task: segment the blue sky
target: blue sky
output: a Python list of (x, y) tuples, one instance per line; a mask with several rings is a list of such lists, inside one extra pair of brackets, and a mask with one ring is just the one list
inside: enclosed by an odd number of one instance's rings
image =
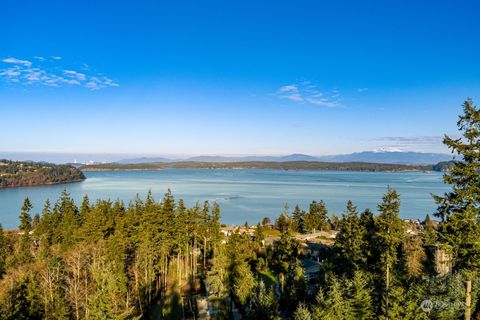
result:
[(480, 5), (473, 1), (136, 1), (3, 1), (0, 23), (0, 112), (2, 131), (0, 152), (120, 153), (174, 155), (223, 154), (286, 154), (295, 152), (320, 155), (379, 149), (446, 152), (440, 141), (443, 133), (456, 134), (455, 122), (463, 101), (469, 96), (478, 102), (480, 85)]

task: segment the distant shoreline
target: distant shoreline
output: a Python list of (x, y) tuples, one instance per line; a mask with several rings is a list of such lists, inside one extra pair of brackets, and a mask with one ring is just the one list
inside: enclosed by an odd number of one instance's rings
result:
[(87, 179), (85, 176), (85, 178), (74, 180), (59, 182), (52, 182), (37, 184), (26, 185), (14, 186), (8, 186), (0, 187), (0, 190), (5, 189), (27, 188), (36, 187), (48, 186), (65, 184), (69, 184), (81, 182), (85, 181)]
[(393, 164), (354, 162), (335, 163), (329, 162), (301, 161), (283, 162), (263, 162), (259, 161), (257, 162), (180, 162), (158, 163), (130, 164), (120, 164), (114, 163), (98, 165), (88, 165), (80, 168), (83, 172), (100, 171), (146, 171), (150, 170), (154, 171), (166, 169), (210, 169), (214, 170), (223, 169), (238, 170), (261, 169), (273, 169), (289, 171), (305, 171), (309, 170), (320, 171), (346, 171), (369, 172), (421, 172), (440, 171), (435, 169), (435, 165), (409, 165)]

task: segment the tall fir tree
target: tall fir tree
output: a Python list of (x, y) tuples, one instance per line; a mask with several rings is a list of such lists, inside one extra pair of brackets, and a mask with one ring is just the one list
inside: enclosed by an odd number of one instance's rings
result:
[(403, 222), (399, 217), (400, 203), (399, 196), (395, 190), (389, 188), (387, 192), (383, 197), (383, 201), (378, 206), (379, 214), (375, 221), (375, 231), (374, 240), (379, 254), (378, 259), (378, 268), (384, 280), (384, 285), (378, 289), (383, 290), (382, 299), (384, 302), (384, 308), (383, 312), (386, 317), (390, 312), (390, 292), (392, 280), (393, 270), (398, 261), (399, 250), (405, 237), (405, 232)]
[(302, 233), (304, 232), (304, 226), (305, 212), (302, 210), (300, 208), (297, 204), (292, 215), (292, 226), (293, 230), (297, 232)]
[(310, 205), (309, 210), (305, 215), (304, 221), (304, 225), (307, 230), (311, 232), (321, 231), (328, 228), (328, 224), (327, 219), (328, 211), (325, 202), (322, 200), (318, 202), (313, 200)]
[(365, 250), (365, 237), (366, 231), (360, 222), (358, 215), (357, 209), (350, 200), (347, 204), (347, 211), (342, 216), (339, 226), (339, 232), (336, 236), (334, 247), (338, 256), (338, 264), (343, 272), (350, 276), (352, 276), (355, 271), (364, 268), (366, 263), (367, 257)]
[(31, 229), (32, 225), (32, 218), (30, 214), (30, 212), (33, 206), (32, 205), (28, 197), (27, 196), (24, 200), (19, 218), (20, 220), (20, 224), (19, 228), (20, 230), (26, 232), (28, 229), (28, 233)]
[[(480, 147), (480, 110), (473, 103), (471, 98), (463, 103), (463, 113), (459, 117), (457, 124), (461, 137), (455, 138), (445, 135), (443, 142), (455, 156), (455, 160), (444, 176), (444, 182), (453, 186), (452, 190), (441, 196), (434, 194), (434, 198), (438, 205), (435, 215), (441, 219), (439, 230), (439, 241), (451, 248), (453, 254), (455, 270), (461, 270), (469, 274), (467, 282), (467, 297), (471, 286), (472, 274), (478, 272), (480, 265)], [(466, 305), (465, 318), (469, 319), (471, 315), (470, 299), (467, 298)]]
[(446, 135), (443, 142), (460, 160), (455, 160), (444, 176), (444, 182), (452, 185), (452, 190), (441, 196), (433, 196), (439, 206), (435, 215), (442, 219), (439, 230), (440, 240), (450, 245), (453, 250), (456, 269), (477, 269), (480, 265), (480, 244), (478, 240), (480, 236), (479, 220), (480, 216), (480, 110), (474, 106), (471, 100), (467, 100), (463, 105), (463, 113), (459, 118), (457, 125), (462, 136), (456, 140)]

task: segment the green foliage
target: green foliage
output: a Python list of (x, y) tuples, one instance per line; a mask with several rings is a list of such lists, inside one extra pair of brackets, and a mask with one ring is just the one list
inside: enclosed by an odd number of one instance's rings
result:
[(293, 316), (293, 319), (296, 320), (313, 320), (313, 317), (307, 306), (304, 303), (300, 303), (297, 308)]
[[(396, 306), (391, 304), (391, 286), (393, 275), (393, 269), (397, 264), (401, 246), (406, 236), (402, 220), (399, 217), (400, 200), (396, 191), (389, 188), (387, 193), (384, 195), (382, 203), (377, 206), (380, 213), (375, 220), (375, 229), (374, 240), (378, 260), (377, 269), (384, 281), (384, 287), (379, 283), (377, 287), (384, 303), (383, 311), (383, 315), (387, 316), (392, 312), (396, 312), (392, 308)], [(397, 293), (395, 290), (393, 293)]]
[(32, 205), (28, 197), (26, 198), (25, 198), (22, 206), (21, 211), (19, 218), (20, 222), (19, 230), (23, 231), (24, 232), (28, 232), (31, 230), (32, 224), (32, 219), (30, 213), (31, 208), (32, 210)]
[(207, 272), (207, 276), (205, 281), (207, 289), (209, 295), (215, 298), (227, 298), (229, 294), (230, 290), (229, 283), (229, 264), (228, 257), (221, 250), (221, 253), (215, 256), (212, 262), (212, 266), (209, 272)]
[(256, 319), (275, 320), (280, 319), (279, 307), (274, 293), (272, 289), (267, 290), (264, 283), (261, 280), (256, 286), (246, 309), (245, 319)]
[(283, 304), (287, 309), (287, 311), (293, 311), (297, 308), (298, 303), (305, 300), (307, 296), (307, 292), (305, 276), (301, 263), (299, 259), (293, 259), (289, 265), (286, 277), (284, 293), (282, 299), (284, 303)]
[(351, 201), (348, 201), (347, 206), (347, 212), (343, 214), (339, 224), (339, 232), (336, 236), (336, 239), (334, 247), (337, 253), (339, 261), (337, 265), (341, 266), (342, 271), (350, 275), (352, 275), (356, 270), (365, 269), (365, 265), (367, 260), (366, 247), (367, 245), (365, 237), (367, 232), (365, 228), (361, 223), (356, 208)]
[(373, 302), (372, 297), (372, 289), (367, 277), (364, 273), (360, 271), (356, 271), (350, 283), (349, 281), (349, 294), (351, 301), (353, 318), (360, 320), (365, 320), (373, 318), (374, 314)]
[(379, 215), (375, 220), (375, 231), (374, 238), (377, 249), (378, 247), (381, 268), (392, 267), (398, 260), (398, 252), (402, 243), (406, 236), (403, 223), (399, 216), (400, 200), (396, 191), (390, 188), (387, 193), (384, 195), (382, 203), (378, 204)]
[(249, 169), (253, 168), (258, 169), (302, 170), (326, 170), (343, 171), (394, 172), (402, 172), (440, 170), (444, 167), (440, 166), (438, 167), (430, 165), (413, 165), (391, 164), (378, 163), (356, 162), (331, 162), (299, 161), (274, 162), (262, 161), (232, 162), (207, 162), (191, 161), (183, 162), (178, 162), (154, 163), (125, 164), (112, 163), (95, 165), (89, 165), (82, 168), (83, 171), (114, 170), (155, 170), (169, 168), (196, 168), (219, 169), (237, 169), (235, 168)]
[(426, 246), (432, 246), (436, 244), (437, 242), (438, 236), (436, 228), (435, 228), (433, 223), (430, 218), (429, 214), (427, 214), (424, 223), (424, 229), (423, 233), (424, 237), (424, 242)]
[(325, 202), (322, 200), (319, 202), (314, 201), (310, 204), (309, 211), (305, 215), (304, 221), (304, 225), (305, 229), (311, 232), (320, 231), (328, 227), (327, 217), (328, 213)]
[(6, 272), (7, 267), (6, 263), (7, 257), (6, 242), (4, 233), (2, 225), (0, 223), (0, 280)]
[(448, 245), (453, 249), (455, 269), (477, 270), (480, 266), (480, 225), (479, 221), (480, 216), (480, 111), (469, 99), (463, 104), (463, 113), (459, 118), (457, 125), (462, 137), (457, 139), (445, 136), (443, 143), (461, 159), (455, 160), (444, 176), (445, 183), (452, 185), (453, 189), (442, 196), (434, 196), (439, 208), (435, 215), (442, 219), (439, 230), (439, 240)]
[(304, 212), (306, 211), (301, 210), (298, 205), (297, 205), (294, 210), (292, 217), (292, 229), (297, 232), (302, 233), (304, 233), (305, 229), (304, 222), (306, 213)]
[(237, 264), (233, 266), (232, 276), (233, 280), (233, 292), (235, 297), (242, 305), (246, 305), (247, 299), (252, 295), (252, 290), (255, 286), (255, 280), (252, 272), (248, 264), (245, 261), (241, 260)]
[(279, 216), (275, 222), (275, 228), (281, 232), (282, 233), (289, 233), (291, 229), (292, 221), (288, 214), (288, 206), (289, 205), (285, 204), (284, 210)]
[(313, 311), (316, 319), (335, 320), (348, 320), (353, 319), (353, 308), (351, 300), (348, 297), (348, 293), (343, 282), (335, 278), (332, 278), (327, 291), (320, 290), (316, 299), (316, 305)]
[(298, 242), (291, 237), (288, 233), (284, 232), (276, 243), (273, 248), (274, 249), (270, 248), (269, 253), (269, 263), (271, 267), (277, 274), (281, 274), (286, 275), (289, 269), (290, 264), (295, 261), (298, 256)]
[[(454, 186), (451, 191), (435, 198), (439, 206), (436, 214), (442, 221), (437, 231), (429, 216), (425, 219), (423, 235), (406, 235), (406, 225), (399, 217), (400, 199), (396, 191), (389, 188), (378, 207), (378, 217), (367, 209), (359, 215), (355, 206), (349, 201), (341, 219), (334, 217), (329, 221), (325, 202), (312, 201), (307, 212), (296, 206), (291, 217), (287, 206), (276, 222), (276, 230), (270, 230), (269, 221), (258, 224), (253, 237), (239, 228), (227, 237), (221, 235), (219, 205), (207, 202), (187, 208), (182, 200), (176, 201), (169, 190), (158, 203), (150, 191), (144, 200), (138, 198), (126, 205), (120, 201), (98, 200), (92, 204), (86, 195), (79, 209), (65, 190), (53, 207), (47, 199), (41, 216), (30, 217), (31, 203), (26, 198), (20, 214), (20, 232), (3, 232), (0, 225), (0, 319), (137, 319), (146, 316), (172, 318), (182, 315), (181, 288), (190, 288), (189, 293), (201, 293), (203, 281), (210, 302), (215, 301), (224, 306), (230, 306), (233, 300), (246, 319), (417, 319), (459, 319), (465, 310), (465, 279), (472, 279), (472, 311), (479, 313), (480, 279), (477, 272), (480, 261), (480, 111), (467, 100), (458, 124), (462, 137), (456, 140), (445, 136), (445, 143), (462, 159), (451, 163), (444, 181)], [(321, 271), (317, 282), (307, 282), (300, 260), (310, 257), (299, 252), (295, 234), (328, 230), (331, 226), (338, 230), (333, 248), (328, 246), (332, 241), (323, 239), (327, 245), (320, 256)], [(429, 277), (425, 268), (425, 249), (438, 245), (452, 249), (455, 259), (455, 272), (444, 277)], [(319, 168), (326, 165), (295, 163), (284, 163), (283, 167)], [(427, 299), (434, 303), (430, 311), (421, 310), (421, 302)], [(262, 241), (273, 239), (273, 245), (264, 249)], [(319, 289), (314, 303), (310, 294), (312, 289)], [(379, 169), (371, 164), (357, 164), (362, 168)], [(230, 308), (226, 307), (220, 314), (226, 317)], [(352, 168), (347, 165), (337, 164), (345, 169)]]
[(13, 187), (33, 186), (38, 185), (64, 183), (79, 181), (84, 180), (85, 177), (79, 169), (69, 165), (59, 165), (47, 163), (23, 162), (18, 161), (0, 160), (0, 188)]

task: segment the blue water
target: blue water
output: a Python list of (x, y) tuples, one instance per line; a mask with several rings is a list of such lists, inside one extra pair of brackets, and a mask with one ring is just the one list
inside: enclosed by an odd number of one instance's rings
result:
[(86, 172), (87, 180), (79, 183), (61, 185), (8, 189), (0, 190), (0, 221), (5, 229), (18, 227), (18, 214), (24, 198), (28, 196), (34, 207), (33, 212), (41, 212), (45, 200), (49, 198), (52, 202), (58, 198), (62, 190), (66, 189), (79, 204), (86, 193), (92, 200), (100, 198), (120, 199), (128, 203), (138, 193), (143, 199), (150, 188), (156, 200), (160, 200), (169, 187), (177, 199), (183, 198), (189, 207), (197, 201), (216, 201), (220, 204), (223, 222), (229, 224), (258, 223), (264, 216), (277, 217), (287, 202), (291, 210), (297, 204), (306, 209), (312, 200), (325, 200), (330, 212), (342, 213), (349, 198), (361, 210), (369, 208), (376, 212), (376, 206), (380, 201), (388, 186), (395, 188), (401, 196), (401, 218), (424, 218), (426, 214), (435, 212), (435, 204), (430, 195), (431, 193), (440, 194), (447, 190), (448, 186), (443, 184), (441, 173), (404, 172), (400, 173), (370, 172), (303, 171), (261, 170), (221, 170), (199, 169), (168, 169), (157, 171)]

